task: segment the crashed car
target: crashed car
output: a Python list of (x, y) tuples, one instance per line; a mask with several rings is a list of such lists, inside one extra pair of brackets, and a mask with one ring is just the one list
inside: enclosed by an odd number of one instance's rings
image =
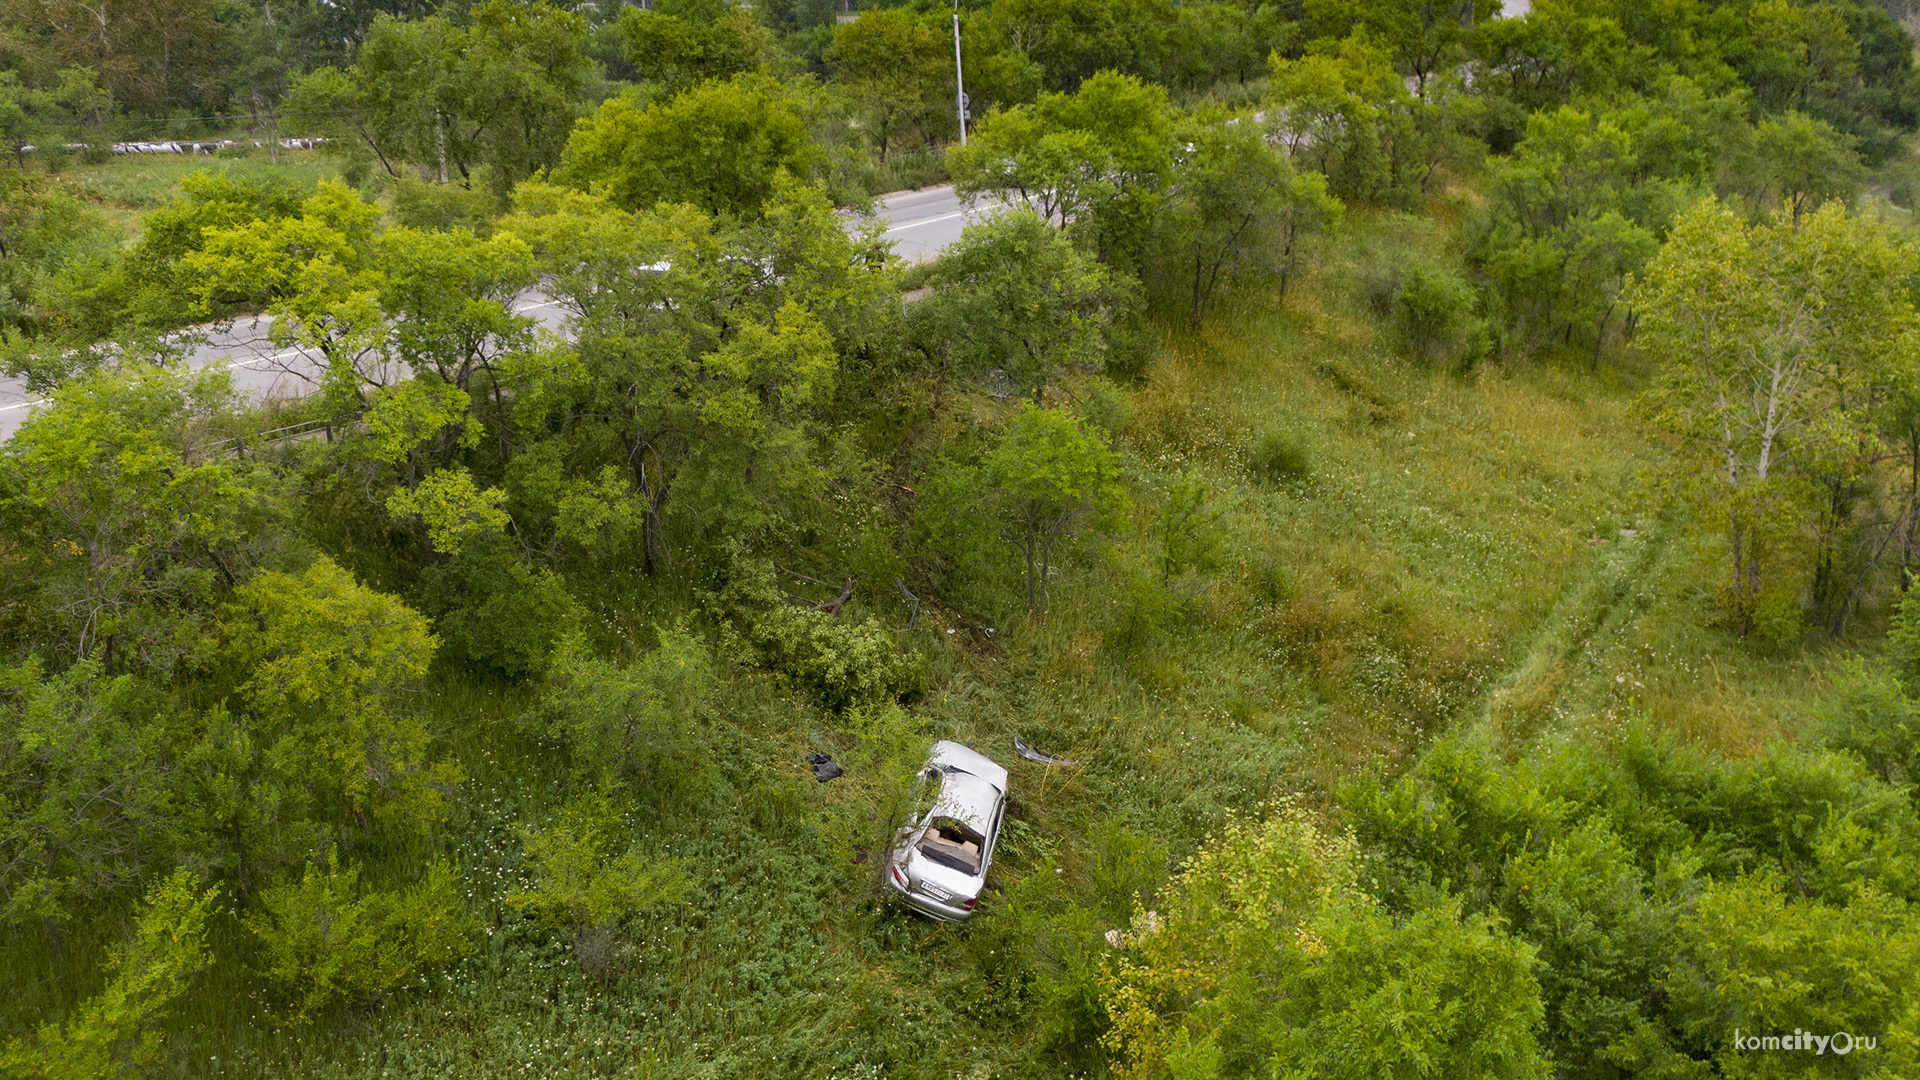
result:
[(960, 922), (970, 918), (981, 894), (1005, 810), (1008, 771), (980, 754), (954, 741), (935, 742), (927, 766), (922, 770), (916, 787), (915, 810), (897, 834), (882, 874), (885, 885), (912, 909), (946, 922)]

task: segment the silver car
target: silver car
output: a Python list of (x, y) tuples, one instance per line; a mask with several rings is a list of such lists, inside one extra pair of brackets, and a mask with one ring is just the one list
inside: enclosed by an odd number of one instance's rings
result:
[[(942, 921), (959, 922), (971, 917), (984, 885), (1005, 809), (1008, 771), (980, 754), (956, 742), (942, 741), (935, 743), (916, 792), (916, 810), (897, 833), (884, 870), (884, 884), (912, 908)], [(929, 799), (926, 786), (935, 786)]]

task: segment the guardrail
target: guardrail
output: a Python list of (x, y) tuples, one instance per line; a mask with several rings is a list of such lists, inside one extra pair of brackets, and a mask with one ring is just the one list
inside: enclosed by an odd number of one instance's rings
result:
[(196, 453), (208, 455), (231, 453), (240, 458), (245, 458), (249, 450), (256, 450), (317, 435), (322, 436), (329, 445), (334, 441), (336, 430), (354, 422), (352, 417), (309, 420), (258, 433), (252, 436), (235, 436), (194, 447)]
[[(248, 143), (229, 139), (214, 140), (171, 140), (112, 143), (108, 149), (115, 155), (150, 154), (212, 155), (225, 148), (243, 145)], [(282, 149), (312, 149), (329, 140), (321, 138), (284, 138), (277, 141)], [(63, 149), (71, 151), (88, 150), (88, 144), (69, 143), (63, 145)], [(255, 149), (264, 149), (275, 140), (247, 140)], [(31, 145), (20, 147), (20, 153), (30, 153), (42, 148)]]

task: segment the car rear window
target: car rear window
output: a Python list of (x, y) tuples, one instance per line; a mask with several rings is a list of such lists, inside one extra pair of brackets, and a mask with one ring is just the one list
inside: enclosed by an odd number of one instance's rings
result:
[(967, 874), (974, 875), (980, 872), (983, 838), (966, 823), (948, 817), (938, 817), (932, 821), (917, 848), (925, 856), (940, 864)]

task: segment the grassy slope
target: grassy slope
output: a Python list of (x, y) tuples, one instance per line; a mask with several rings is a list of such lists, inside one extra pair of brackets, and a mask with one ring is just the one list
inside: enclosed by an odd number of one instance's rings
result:
[(125, 233), (129, 244), (137, 239), (145, 213), (170, 201), (177, 193), (180, 180), (190, 173), (205, 170), (227, 171), (253, 179), (280, 179), (309, 189), (322, 179), (338, 178), (340, 161), (316, 151), (284, 151), (277, 163), (263, 152), (236, 158), (212, 158), (194, 155), (125, 155), (96, 164), (73, 163), (57, 173), (59, 182), (72, 194), (97, 206), (112, 225)]
[[(1443, 239), (1431, 223), (1381, 217), (1357, 222), (1327, 266), (1278, 309), (1269, 295), (1238, 297), (1208, 331), (1170, 341), (1120, 412), (1135, 520), (1110, 550), (1068, 568), (1047, 625), (1011, 624), (995, 634), (935, 606), (913, 634), (934, 659), (937, 688), (910, 713), (833, 719), (742, 672), (730, 673), (723, 713), (681, 747), (652, 804), (634, 809), (635, 831), (702, 868), (697, 893), (639, 929), (621, 976), (603, 987), (581, 978), (566, 942), (512, 914), (502, 900), (521, 873), (513, 823), (542, 817), (564, 788), (550, 752), (511, 723), (525, 701), (484, 687), (443, 686), (437, 702), (469, 778), (452, 819), (430, 846), (463, 866), (488, 929), (475, 956), (372, 1008), (285, 1027), (230, 949), (212, 992), (194, 997), (173, 1024), (182, 1074), (300, 1076), (1053, 1076), (1034, 1054), (1035, 1032), (1013, 1023), (998, 900), (967, 930), (932, 927), (875, 902), (874, 864), (853, 861), (854, 846), (881, 847), (903, 777), (930, 736), (960, 737), (1009, 761), (1011, 733), (1082, 763), (1062, 770), (1013, 761), (1015, 807), (997, 866), (1012, 895), (1048, 879), (1124, 913), (1127, 883), (1113, 878), (1118, 822), (1162, 865), (1188, 854), (1226, 815), (1292, 796), (1322, 803), (1342, 779), (1397, 770), (1430, 732), (1458, 722), (1495, 724), (1517, 749), (1533, 739), (1606, 732), (1636, 709), (1691, 738), (1737, 752), (1785, 730), (1817, 689), (1817, 659), (1759, 657), (1704, 624), (1713, 555), (1686, 540), (1651, 479), (1663, 456), (1629, 409), (1636, 373), (1539, 362), (1460, 375), (1422, 370), (1392, 357), (1357, 298), (1368, 267), (1412, 248), (1441, 256)], [(1224, 510), (1219, 570), (1178, 583), (1185, 605), (1157, 586), (1154, 520), (1170, 477), (1189, 468), (1208, 480)], [(33, 943), (13, 945), (4, 967), (34, 976), (8, 1006), (45, 1010), (60, 972)], [(1249, 467), (1276, 438), (1305, 458), (1305, 478), (1262, 482)], [(849, 777), (823, 788), (807, 781), (798, 755), (819, 745), (849, 762)], [(422, 860), (421, 850), (362, 853), (395, 876)], [(961, 407), (988, 414), (999, 406), (981, 397)]]

